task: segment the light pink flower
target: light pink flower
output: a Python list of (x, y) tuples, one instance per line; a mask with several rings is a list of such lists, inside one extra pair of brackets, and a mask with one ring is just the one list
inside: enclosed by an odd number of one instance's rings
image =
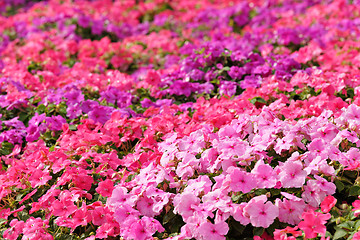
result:
[(278, 217), (279, 213), (279, 208), (270, 202), (266, 202), (268, 198), (264, 195), (263, 195), (252, 198), (244, 208), (244, 210), (245, 214), (249, 215), (251, 224), (256, 227), (261, 227), (266, 228), (270, 226), (274, 221), (274, 219)]
[(314, 207), (318, 207), (323, 200), (326, 196), (326, 194), (321, 188), (321, 187), (316, 180), (309, 180), (305, 186), (304, 187), (304, 191), (301, 195), (305, 202), (309, 203), (310, 205)]
[(239, 222), (243, 225), (246, 225), (250, 223), (250, 218), (248, 214), (245, 214), (244, 209), (244, 207), (248, 204), (244, 202), (239, 204), (234, 208), (232, 215), (235, 220)]
[(225, 222), (220, 222), (216, 224), (213, 224), (208, 221), (202, 223), (199, 228), (199, 232), (204, 240), (222, 240), (226, 239), (224, 235), (226, 235), (229, 230), (228, 224)]
[(257, 187), (257, 183), (253, 175), (244, 171), (239, 168), (235, 167), (231, 167), (227, 170), (229, 174), (227, 178), (230, 180), (230, 187), (231, 191), (238, 192), (240, 191), (244, 193), (248, 193), (249, 192), (256, 187)]
[(274, 172), (273, 168), (269, 165), (264, 163), (263, 160), (259, 160), (255, 165), (253, 170), (250, 172), (253, 174), (257, 181), (258, 185), (257, 187), (260, 188), (271, 188), (275, 186), (277, 181), (276, 175)]
[(305, 209), (306, 205), (303, 200), (299, 198), (300, 201), (298, 201), (290, 200), (285, 198), (281, 201), (280, 199), (276, 199), (276, 205), (278, 206), (279, 210), (279, 220), (282, 222), (288, 223), (294, 225), (298, 224), (301, 220), (301, 215)]
[(186, 221), (186, 218), (191, 217), (196, 210), (195, 211), (195, 207), (199, 205), (200, 201), (200, 199), (191, 193), (183, 193), (183, 194), (175, 196), (174, 201), (173, 199), (174, 207), (174, 212), (175, 214), (178, 213), (184, 218), (184, 221)]
[(287, 188), (291, 188), (295, 187), (298, 188), (302, 187), (305, 182), (305, 179), (307, 175), (306, 171), (303, 170), (303, 166), (301, 162), (299, 161), (291, 161), (287, 160), (280, 168), (281, 170), (279, 176), (280, 176), (280, 180), (282, 184), (282, 187)]

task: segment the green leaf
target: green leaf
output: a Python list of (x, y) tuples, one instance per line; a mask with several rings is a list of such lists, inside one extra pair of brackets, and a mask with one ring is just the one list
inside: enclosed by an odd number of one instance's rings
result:
[(352, 221), (348, 221), (346, 222), (345, 222), (341, 224), (337, 225), (337, 227), (342, 228), (344, 228), (350, 230), (354, 227), (354, 222)]
[(253, 229), (253, 232), (254, 236), (261, 236), (264, 232), (265, 229), (260, 227), (258, 229), (257, 227)]
[(266, 104), (266, 102), (263, 98), (259, 97), (255, 97), (253, 98), (249, 101), (253, 104), (255, 104), (257, 102)]
[(168, 223), (173, 219), (175, 219), (173, 218), (177, 216), (172, 212), (174, 211), (169, 211), (169, 212), (165, 214), (163, 220), (162, 224), (164, 225)]
[(19, 220), (25, 221), (30, 218), (30, 214), (29, 216), (28, 212), (24, 211), (19, 212), (17, 213), (19, 218), (21, 219)]
[(272, 196), (275, 196), (280, 194), (281, 193), (281, 189), (276, 189), (272, 188), (271, 190), (270, 188), (270, 192)]
[(256, 189), (254, 192), (257, 196), (266, 194), (267, 192), (267, 190), (265, 189)]
[(39, 105), (37, 108), (37, 112), (40, 113), (40, 114), (45, 112), (46, 110), (46, 106), (43, 104)]
[(76, 131), (77, 130), (77, 126), (75, 125), (69, 125), (69, 129), (73, 131)]
[(13, 146), (14, 148), (13, 144), (12, 144), (8, 142), (2, 142), (0, 145), (1, 146), (0, 151), (0, 155), (8, 155), (12, 152)]
[(360, 186), (355, 185), (355, 186), (350, 187), (349, 192), (349, 196), (356, 196), (360, 195)]
[(221, 69), (223, 71), (229, 71), (230, 69), (230, 67), (226, 66)]
[(234, 194), (231, 198), (233, 202), (238, 202), (241, 198), (243, 195), (244, 194)]
[(345, 237), (348, 233), (349, 232), (341, 228), (337, 228), (337, 229), (333, 237), (333, 240), (339, 239)]
[(344, 185), (340, 180), (335, 180), (335, 183), (337, 191), (339, 192), (343, 191), (345, 186)]
[(356, 230), (357, 232), (360, 227), (360, 220), (359, 220), (355, 222), (354, 227), (355, 231)]
[(0, 225), (6, 224), (5, 223), (9, 220), (2, 218), (0, 218)]
[(242, 234), (244, 231), (246, 227), (246, 226), (243, 225), (238, 222), (239, 221), (232, 220), (230, 224), (229, 225), (230, 227), (238, 233)]
[(49, 152), (53, 152), (55, 149), (55, 145), (54, 145), (49, 148)]

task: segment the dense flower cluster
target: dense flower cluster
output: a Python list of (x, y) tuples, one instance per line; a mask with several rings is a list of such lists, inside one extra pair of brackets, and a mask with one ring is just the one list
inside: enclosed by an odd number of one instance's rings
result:
[(360, 2), (342, 0), (272, 1), (256, 0), (204, 0), (90, 1), (52, 0), (46, 1), (0, 0), (0, 237), (6, 239), (135, 239), (257, 239), (360, 239), (360, 107)]

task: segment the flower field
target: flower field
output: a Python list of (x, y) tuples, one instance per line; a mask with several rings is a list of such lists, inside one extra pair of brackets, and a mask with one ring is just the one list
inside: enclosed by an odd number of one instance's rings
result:
[(0, 7), (0, 239), (45, 240), (113, 239), (134, 240), (160, 239), (233, 240), (360, 239), (360, 1), (340, 0), (116, 0), (52, 0), (46, 1), (2, 0)]

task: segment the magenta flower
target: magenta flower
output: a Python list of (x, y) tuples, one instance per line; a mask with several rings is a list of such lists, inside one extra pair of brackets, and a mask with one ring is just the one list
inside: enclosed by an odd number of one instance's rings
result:
[(337, 201), (337, 199), (330, 195), (328, 196), (326, 196), (324, 200), (322, 202), (320, 206), (321, 206), (321, 210), (323, 213), (327, 213), (330, 212), (330, 211), (335, 205)]
[(119, 233), (115, 234), (115, 230), (113, 225), (107, 222), (106, 222), (100, 226), (96, 231), (96, 238), (105, 239), (109, 237), (110, 236), (114, 236), (119, 235), (117, 234)]
[(69, 199), (63, 198), (60, 199), (62, 200), (55, 200), (52, 204), (52, 213), (53, 215), (62, 217), (63, 216), (67, 217), (68, 216), (75, 212), (77, 209), (77, 208), (74, 204), (74, 202)]
[(150, 238), (152, 235), (152, 234), (147, 228), (147, 227), (143, 221), (139, 220), (139, 221), (134, 222), (129, 229), (129, 231), (128, 235), (129, 239), (145, 240)]
[(138, 210), (139, 210), (142, 215), (150, 217), (153, 217), (158, 214), (156, 214), (153, 209), (154, 203), (154, 202), (151, 198), (143, 197), (138, 199), (136, 206)]
[(97, 189), (96, 187), (96, 191), (100, 194), (105, 197), (110, 197), (114, 188), (113, 180), (107, 179), (106, 180), (102, 181), (99, 183)]
[(324, 225), (331, 216), (329, 213), (325, 214), (323, 214), (319, 212), (314, 212), (313, 210), (309, 210), (309, 211), (303, 213), (302, 215), (303, 221), (301, 221), (298, 225), (299, 228), (305, 232), (305, 237), (308, 238), (314, 238), (318, 236), (318, 234), (319, 234), (324, 237), (326, 230), (326, 226)]
[(3, 235), (4, 238), (10, 240), (16, 240), (21, 233), (23, 232), (23, 228), (25, 224), (23, 221), (19, 221), (18, 219), (12, 219), (10, 223), (10, 228), (6, 229)]

